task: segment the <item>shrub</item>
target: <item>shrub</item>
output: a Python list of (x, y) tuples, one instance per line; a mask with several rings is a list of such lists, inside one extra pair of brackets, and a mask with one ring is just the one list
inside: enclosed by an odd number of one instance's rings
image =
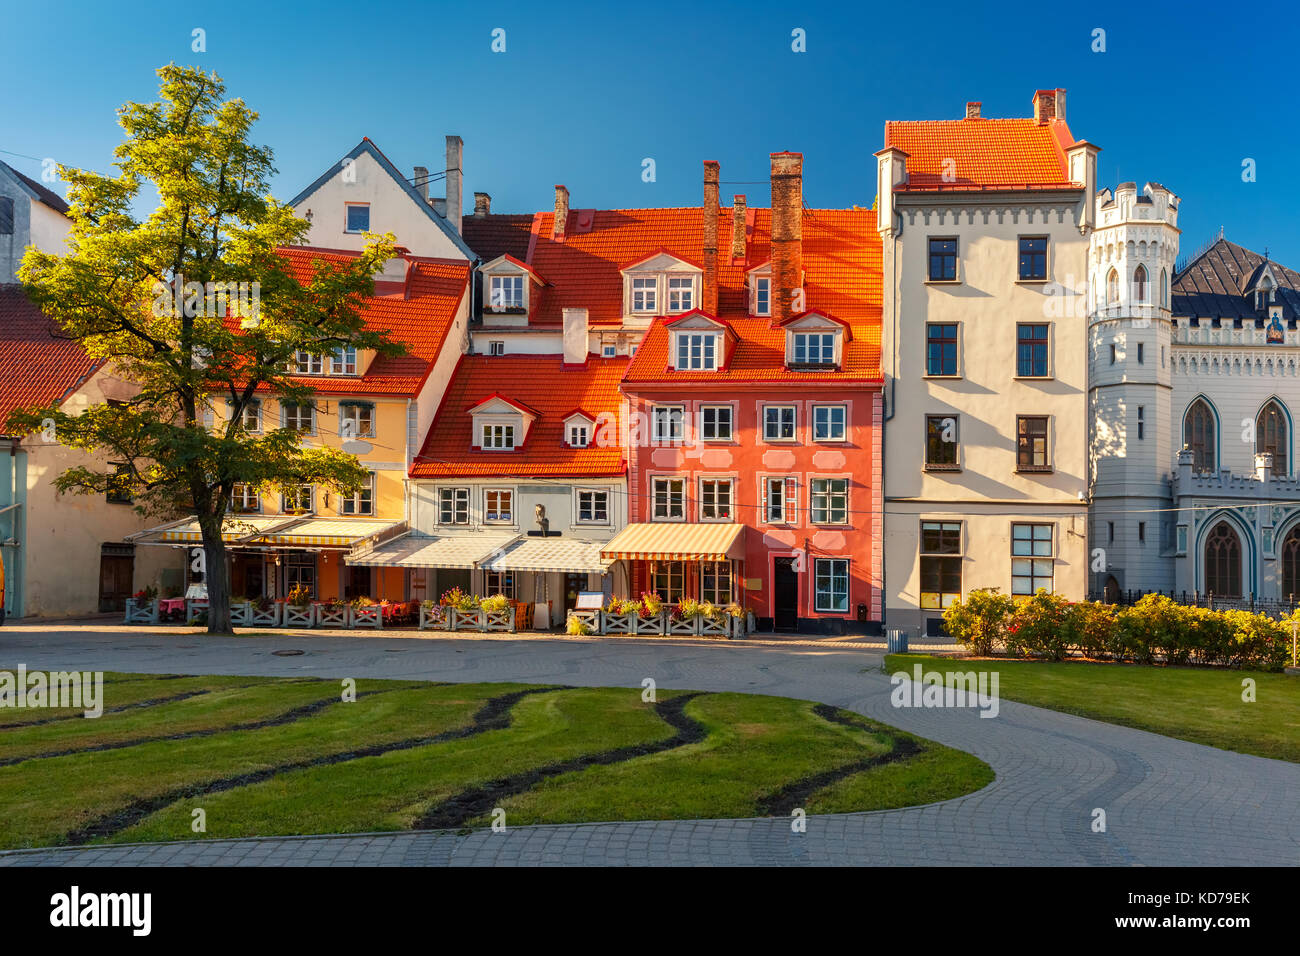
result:
[(440, 603), (444, 606), (455, 607), (459, 608), (469, 595), (458, 586), (450, 589), (443, 593), (440, 599)]
[(1143, 664), (1150, 664), (1157, 654), (1173, 652), (1178, 655), (1187, 645), (1191, 619), (1190, 610), (1163, 595), (1147, 594), (1133, 605), (1121, 611), (1119, 615), (1119, 656)]
[(1274, 620), (1264, 615), (1241, 611), (1230, 611), (1225, 613), (1231, 623), (1233, 632), (1226, 663), (1234, 667), (1244, 667), (1268, 670), (1279, 670), (1285, 665), (1289, 652), (1290, 626)]
[(732, 602), (726, 606), (725, 613), (734, 618), (743, 618), (746, 614), (746, 610), (738, 603)]
[(1071, 647), (1078, 643), (1075, 631), (1077, 617), (1071, 611), (1072, 605), (1062, 596), (1039, 589), (1034, 596), (1017, 602), (1013, 618), (1007, 628), (1008, 649), (1015, 649), (1023, 655), (1033, 654), (1054, 661), (1064, 660)]
[(1109, 605), (1096, 602), (1080, 602), (1070, 606), (1074, 646), (1081, 654), (1094, 659), (1101, 659), (1114, 653), (1118, 628), (1115, 610)]
[(690, 598), (682, 598), (677, 603), (673, 611), (673, 617), (677, 620), (688, 620), (700, 614), (701, 605), (697, 600)]
[(497, 594), (482, 599), (479, 606), (485, 611), (492, 613), (498, 613), (507, 610), (510, 605), (510, 600), (505, 594)]
[(641, 603), (646, 617), (652, 618), (657, 617), (662, 613), (664, 606), (664, 601), (657, 593), (651, 592), (646, 592), (642, 594)]
[(959, 599), (943, 611), (943, 622), (948, 633), (975, 653), (982, 655), (991, 654), (996, 642), (1005, 642), (1007, 625), (1016, 610), (1016, 602), (1009, 596), (1000, 594), (998, 588), (972, 589), (964, 602)]
[(301, 584), (296, 584), (290, 591), (286, 599), (289, 604), (300, 608), (307, 607), (311, 602), (311, 594), (310, 589)]
[(593, 630), (589, 623), (584, 619), (575, 615), (571, 615), (567, 618), (566, 625), (566, 634), (577, 636), (585, 636), (593, 634)]

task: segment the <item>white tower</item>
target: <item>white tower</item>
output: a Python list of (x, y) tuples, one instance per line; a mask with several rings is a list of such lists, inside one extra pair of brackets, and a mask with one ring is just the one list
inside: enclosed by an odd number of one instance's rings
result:
[(1170, 289), (1178, 252), (1178, 197), (1161, 185), (1149, 182), (1140, 193), (1133, 182), (1100, 191), (1096, 198), (1096, 228), (1091, 237), (1089, 256), (1089, 433), (1091, 545), (1090, 590), (1168, 590), (1174, 588), (1174, 561), (1161, 555), (1172, 550), (1173, 518), (1169, 479), (1176, 451), (1183, 446), (1180, 424), (1172, 419)]

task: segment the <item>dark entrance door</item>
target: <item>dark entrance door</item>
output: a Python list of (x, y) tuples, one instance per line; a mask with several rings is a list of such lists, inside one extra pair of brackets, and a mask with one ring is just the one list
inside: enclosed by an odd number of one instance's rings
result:
[(448, 591), (457, 587), (468, 594), (471, 590), (470, 570), (466, 569), (437, 569), (436, 588), (438, 593), (434, 597), (435, 601), (439, 599)]
[(774, 561), (773, 590), (774, 619), (773, 626), (776, 631), (797, 631), (797, 617), (799, 584), (798, 573), (795, 569), (795, 557), (776, 557)]
[(125, 609), (125, 600), (132, 595), (131, 587), (133, 579), (134, 561), (133, 556), (101, 554), (99, 602), (99, 611), (104, 612), (121, 611)]
[(578, 593), (587, 589), (588, 576), (584, 573), (565, 573), (564, 607), (566, 614), (575, 607)]

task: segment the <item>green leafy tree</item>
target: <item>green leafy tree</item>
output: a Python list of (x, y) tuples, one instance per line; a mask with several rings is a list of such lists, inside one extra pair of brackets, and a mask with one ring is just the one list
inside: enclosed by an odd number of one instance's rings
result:
[[(129, 403), (99, 405), (72, 416), (53, 406), (23, 410), (10, 417), (9, 426), (30, 434), (52, 418), (60, 443), (93, 454), (54, 479), (59, 491), (98, 494), (114, 491), (130, 495), (142, 514), (194, 514), (201, 530), (210, 603), (209, 632), (230, 632), (226, 554), (222, 531), (236, 482), (280, 491), (313, 482), (345, 494), (359, 491), (368, 476), (354, 457), (332, 449), (306, 449), (293, 429), (277, 428), (253, 435), (244, 426), (244, 410), (266, 392), (291, 402), (311, 402), (311, 391), (289, 374), (297, 352), (326, 356), (343, 346), (395, 355), (404, 349), (365, 327), (359, 308), (385, 261), (394, 255), (393, 236), (369, 236), (366, 250), (343, 266), (318, 264), (302, 282), (292, 274), (276, 248), (302, 242), (309, 225), (268, 194), (273, 152), (248, 140), (256, 115), (240, 99), (224, 100), (225, 88), (218, 75), (170, 64), (160, 70), (160, 102), (129, 103), (118, 110), (125, 141), (117, 148), (114, 177), (60, 166), (69, 187), (71, 230), (66, 256), (29, 249), (18, 274), (32, 300), (93, 357), (139, 387)], [(132, 214), (132, 204), (146, 186), (156, 191), (160, 205), (143, 221)]]

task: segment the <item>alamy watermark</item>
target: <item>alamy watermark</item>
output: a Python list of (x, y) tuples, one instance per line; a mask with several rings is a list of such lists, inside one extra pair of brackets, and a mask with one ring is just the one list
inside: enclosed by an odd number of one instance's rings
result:
[(99, 718), (103, 712), (103, 672), (56, 671), (52, 672), (34, 671), (28, 672), (25, 665), (19, 665), (17, 671), (0, 671), (0, 708), (69, 708), (82, 709), (86, 718)]
[(999, 711), (999, 672), (980, 671), (954, 672), (924, 671), (920, 663), (915, 663), (912, 674), (902, 671), (891, 674), (891, 704), (897, 708), (911, 707), (930, 708), (979, 708), (981, 718), (995, 718)]

